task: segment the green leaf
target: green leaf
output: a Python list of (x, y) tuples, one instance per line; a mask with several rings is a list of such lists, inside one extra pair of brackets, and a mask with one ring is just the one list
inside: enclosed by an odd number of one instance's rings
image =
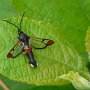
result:
[[(28, 59), (25, 55), (21, 55), (14, 59), (6, 58), (7, 54), (9, 51), (14, 45), (17, 39), (15, 39), (17, 36), (17, 29), (11, 25), (5, 22), (0, 21), (0, 58), (0, 73), (5, 76), (10, 78), (11, 79), (18, 81), (24, 82), (37, 85), (61, 85), (69, 83), (68, 81), (60, 79), (56, 80), (57, 77), (64, 74), (70, 72), (68, 71), (72, 71), (79, 72), (81, 75), (90, 80), (90, 77), (88, 72), (85, 66), (81, 57), (77, 51), (73, 48), (67, 40), (66, 41), (62, 35), (63, 34), (58, 33), (58, 32), (57, 28), (55, 28), (49, 23), (47, 24), (41, 21), (37, 21), (33, 19), (29, 20), (29, 18), (24, 18), (24, 20), (22, 26), (22, 30), (27, 34), (31, 36), (33, 36), (41, 38), (48, 38), (54, 40), (54, 44), (51, 46), (45, 49), (41, 50), (35, 50), (33, 51), (35, 59), (37, 60), (38, 66), (37, 68), (31, 68), (29, 64), (28, 65), (29, 60)], [(19, 24), (20, 18), (14, 17), (10, 19), (7, 20), (11, 22), (12, 22), (18, 26), (19, 26)]]
[(84, 78), (79, 75), (78, 72), (75, 73), (71, 71), (67, 74), (63, 74), (62, 76), (58, 77), (59, 78), (66, 79), (64, 80), (69, 80), (71, 82), (73, 82), (71, 83), (75, 86), (73, 87), (76, 87), (76, 89), (81, 90), (90, 90), (90, 82)]
[(0, 20), (8, 17), (11, 17), (16, 14), (15, 13), (13, 6), (12, 8), (12, 0), (7, 0), (9, 1), (5, 0), (0, 0)]
[[(62, 32), (62, 36), (63, 35), (65, 39), (69, 41), (73, 47), (74, 48), (81, 54), (83, 55), (86, 54), (85, 43), (84, 45), (85, 41), (85, 35), (87, 28), (89, 24), (89, 19), (88, 21), (87, 15), (89, 14), (87, 10), (87, 13), (84, 8), (87, 7), (87, 3), (89, 7), (90, 5), (89, 4), (89, 0), (84, 0), (86, 1), (80, 0), (66, 0), (68, 1), (64, 0), (13, 0), (13, 4), (15, 8), (15, 10), (19, 13), (24, 13), (22, 12), (26, 11), (26, 16), (28, 16), (30, 18), (34, 18), (36, 20), (42, 20), (48, 23), (48, 22), (55, 26), (55, 27), (59, 28), (58, 34), (60, 31), (60, 35)], [(87, 8), (89, 9), (90, 9), (90, 8)], [(85, 4), (82, 4), (83, 3)]]
[(89, 55), (89, 62), (90, 60), (90, 28), (89, 26), (86, 34), (86, 48)]
[(78, 0), (78, 2), (82, 8), (83, 11), (86, 16), (86, 17), (90, 23), (90, 0)]

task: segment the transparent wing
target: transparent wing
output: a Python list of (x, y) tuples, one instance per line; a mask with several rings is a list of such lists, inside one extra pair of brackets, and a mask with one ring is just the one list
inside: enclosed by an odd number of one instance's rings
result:
[(43, 49), (47, 47), (48, 46), (52, 45), (54, 42), (53, 40), (40, 38), (30, 37), (30, 42), (29, 43), (33, 48), (38, 49)]
[(7, 57), (11, 58), (15, 58), (20, 55), (23, 51), (23, 45), (19, 40), (15, 45), (9, 52), (7, 55)]

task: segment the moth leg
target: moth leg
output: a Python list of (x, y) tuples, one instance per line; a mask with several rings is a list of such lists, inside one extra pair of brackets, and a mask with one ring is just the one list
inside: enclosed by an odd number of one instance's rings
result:
[(23, 50), (23, 54), (25, 54), (31, 51), (33, 50), (31, 49), (33, 48), (29, 47), (26, 46)]

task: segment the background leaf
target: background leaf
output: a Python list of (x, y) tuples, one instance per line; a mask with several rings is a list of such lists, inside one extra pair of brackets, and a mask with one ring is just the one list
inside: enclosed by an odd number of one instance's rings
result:
[(71, 71), (67, 74), (64, 74), (58, 78), (62, 78), (67, 80), (70, 81), (77, 90), (89, 90), (90, 88), (90, 82), (84, 78), (79, 75), (78, 72), (74, 73), (75, 72)]
[(78, 2), (82, 8), (82, 9), (88, 20), (90, 23), (90, 0), (84, 0), (86, 1), (80, 0), (78, 0)]
[(90, 60), (90, 28), (89, 26), (87, 31), (86, 38), (86, 47), (89, 57), (89, 62)]
[(0, 0), (0, 19), (3, 19), (9, 17), (11, 17), (16, 14), (15, 13), (13, 6), (12, 8), (12, 0), (7, 0), (9, 1), (5, 0)]

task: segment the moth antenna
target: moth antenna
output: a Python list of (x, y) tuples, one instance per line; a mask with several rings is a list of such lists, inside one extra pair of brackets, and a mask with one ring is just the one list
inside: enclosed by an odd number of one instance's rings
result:
[(21, 26), (23, 19), (25, 12), (24, 12), (21, 19), (20, 24), (20, 28), (14, 24), (6, 20), (2, 20), (10, 24), (15, 26), (18, 30), (18, 32), (21, 32)]
[(21, 27), (23, 19), (25, 12), (24, 12), (21, 19), (20, 24), (20, 29), (21, 31)]
[(19, 28), (19, 27), (12, 23), (6, 20), (2, 20), (4, 21), (12, 25), (14, 25), (18, 30)]

